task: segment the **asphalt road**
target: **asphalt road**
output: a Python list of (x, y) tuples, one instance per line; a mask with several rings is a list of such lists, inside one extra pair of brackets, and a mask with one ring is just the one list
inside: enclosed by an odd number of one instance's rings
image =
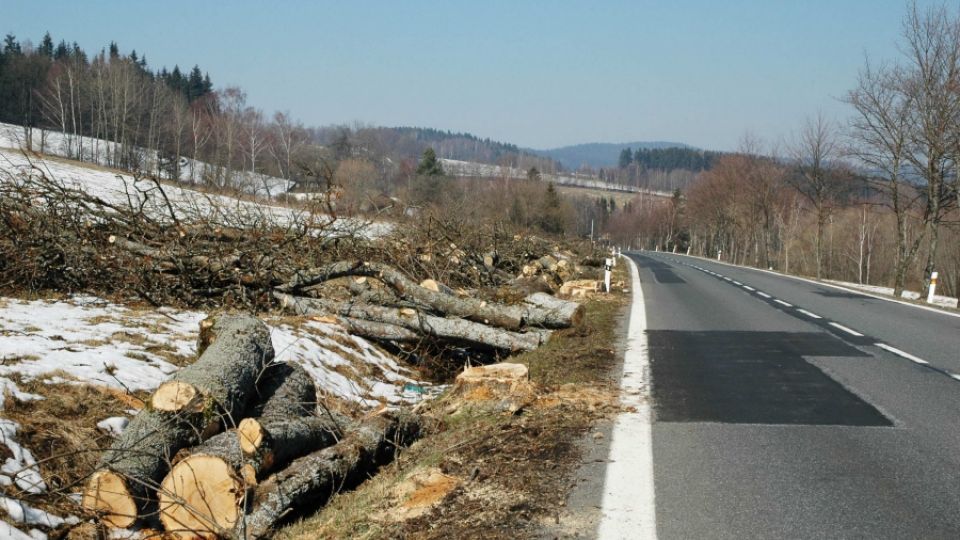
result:
[(652, 440), (657, 536), (661, 539), (720, 538), (960, 538), (960, 374), (960, 330), (959, 318), (766, 273), (672, 254), (643, 252), (629, 255), (638, 264), (645, 303), (648, 351), (652, 379), (653, 417)]

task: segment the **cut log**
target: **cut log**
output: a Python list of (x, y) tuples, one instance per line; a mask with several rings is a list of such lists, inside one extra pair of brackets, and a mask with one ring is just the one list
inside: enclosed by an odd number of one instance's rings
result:
[(317, 396), (315, 382), (308, 372), (299, 364), (282, 362), (268, 365), (257, 386), (258, 398), (254, 401), (254, 405), (247, 416), (274, 418), (291, 418), (312, 415), (316, 410)]
[(321, 416), (285, 419), (246, 418), (238, 425), (237, 436), (239, 447), (246, 462), (252, 465), (257, 477), (277, 465), (284, 464), (301, 455), (336, 443), (350, 424), (350, 419), (335, 413), (327, 413)]
[(225, 536), (237, 522), (243, 510), (243, 492), (257, 485), (258, 479), (271, 470), (285, 465), (295, 458), (333, 445), (343, 438), (343, 429), (350, 421), (344, 416), (332, 413), (323, 417), (314, 416), (288, 419), (244, 419), (237, 430), (222, 433), (209, 439), (199, 446), (182, 451), (170, 472), (164, 479), (158, 492), (160, 520), (168, 532), (178, 532), (179, 536)]
[(273, 293), (283, 306), (301, 315), (312, 315), (322, 313), (331, 313), (346, 317), (366, 320), (398, 326), (427, 335), (480, 347), (497, 349), (511, 352), (533, 350), (541, 345), (543, 337), (541, 333), (522, 333), (512, 332), (461, 319), (450, 319), (428, 315), (411, 310), (412, 313), (399, 309), (361, 304), (352, 304), (319, 299), (310, 299), (277, 293)]
[(370, 339), (388, 342), (416, 342), (422, 339), (421, 335), (406, 328), (396, 325), (364, 320), (350, 317), (339, 317), (338, 320), (347, 331), (352, 334)]
[(163, 480), (159, 492), (160, 520), (167, 532), (181, 538), (216, 538), (226, 536), (234, 529), (242, 513), (242, 503), (246, 494), (245, 484), (230, 465), (221, 458), (202, 454), (194, 454), (179, 462)]
[(153, 495), (174, 456), (180, 449), (197, 444), (210, 430), (211, 426), (219, 426), (221, 414), (244, 410), (248, 396), (253, 393), (256, 378), (273, 356), (269, 329), (255, 317), (223, 315), (212, 325), (216, 338), (195, 363), (181, 370), (150, 399), (150, 405), (139, 413), (105, 453), (85, 488), (82, 503), (85, 508), (102, 514), (106, 523), (119, 527), (129, 527), (153, 500)]
[(527, 316), (527, 324), (542, 326), (549, 328), (564, 328), (578, 324), (583, 319), (584, 308), (580, 303), (557, 298), (549, 294), (540, 292), (532, 294), (525, 298), (524, 302), (539, 309), (531, 309)]
[(379, 279), (389, 286), (400, 296), (410, 301), (429, 306), (440, 313), (460, 317), (510, 330), (520, 329), (523, 323), (523, 310), (510, 306), (493, 306), (474, 298), (460, 298), (454, 295), (433, 291), (420, 286), (389, 265), (371, 262), (356, 262), (342, 261), (311, 270), (283, 285), (275, 289), (280, 292), (286, 293), (296, 292), (331, 279), (347, 276), (365, 276)]
[(267, 537), (281, 521), (307, 509), (317, 507), (339, 491), (350, 488), (360, 483), (380, 466), (392, 460), (397, 449), (413, 442), (420, 435), (420, 419), (412, 416), (397, 417), (385, 414), (364, 421), (343, 440), (331, 447), (294, 460), (288, 467), (267, 479), (256, 488), (253, 498), (253, 511), (237, 523), (235, 538), (256, 539)]

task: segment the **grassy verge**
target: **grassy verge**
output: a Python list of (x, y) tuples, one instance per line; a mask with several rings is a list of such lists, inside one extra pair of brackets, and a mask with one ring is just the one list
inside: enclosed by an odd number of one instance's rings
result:
[[(302, 540), (320, 538), (401, 538), (421, 539), (446, 538), (537, 538), (543, 526), (557, 519), (571, 486), (571, 477), (580, 460), (577, 440), (599, 419), (616, 411), (616, 385), (609, 375), (617, 362), (615, 346), (618, 317), (623, 314), (629, 295), (615, 289), (613, 294), (596, 296), (587, 301), (584, 321), (577, 327), (557, 332), (545, 347), (509, 359), (529, 366), (531, 380), (536, 384), (538, 398), (514, 414), (485, 412), (479, 409), (456, 407), (443, 397), (427, 406), (427, 414), (437, 421), (432, 433), (401, 454), (398, 459), (355, 491), (334, 496), (320, 512), (278, 531), (278, 538)], [(614, 280), (626, 280), (625, 267), (620, 266)]]

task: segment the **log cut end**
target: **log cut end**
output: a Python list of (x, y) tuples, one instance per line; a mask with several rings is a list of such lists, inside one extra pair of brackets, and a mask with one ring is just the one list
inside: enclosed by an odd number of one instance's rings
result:
[(132, 526), (137, 518), (137, 506), (134, 498), (127, 487), (125, 480), (119, 474), (106, 470), (101, 470), (94, 473), (88, 481), (83, 494), (82, 506), (86, 509), (101, 515), (103, 521), (112, 527), (125, 528)]
[(151, 404), (154, 409), (160, 411), (176, 413), (183, 412), (201, 412), (203, 409), (203, 398), (200, 392), (193, 385), (179, 381), (169, 381), (160, 385), (151, 398)]
[(232, 530), (239, 520), (245, 491), (245, 484), (237, 475), (231, 465), (221, 458), (202, 454), (194, 454), (175, 465), (161, 483), (159, 498), (160, 519), (166, 530), (181, 538), (217, 538), (225, 532)]
[(237, 431), (240, 447), (245, 456), (250, 456), (256, 454), (262, 445), (266, 436), (266, 432), (261, 424), (258, 420), (251, 418), (246, 418), (241, 421), (238, 426)]

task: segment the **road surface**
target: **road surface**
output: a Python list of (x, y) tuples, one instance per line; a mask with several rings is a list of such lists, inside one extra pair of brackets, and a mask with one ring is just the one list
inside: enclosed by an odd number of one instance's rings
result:
[[(655, 514), (654, 535), (661, 539), (718, 538), (960, 538), (960, 318), (813, 283), (680, 255), (644, 252), (630, 255), (638, 267), (645, 313), (645, 355), (650, 377), (647, 451), (652, 450), (651, 514)], [(608, 473), (603, 506), (623, 504), (609, 488), (617, 486)], [(616, 455), (618, 435), (615, 428), (611, 462), (636, 460), (640, 447), (627, 457)], [(600, 526), (601, 537), (627, 537)], [(642, 507), (632, 519), (643, 519)]]

